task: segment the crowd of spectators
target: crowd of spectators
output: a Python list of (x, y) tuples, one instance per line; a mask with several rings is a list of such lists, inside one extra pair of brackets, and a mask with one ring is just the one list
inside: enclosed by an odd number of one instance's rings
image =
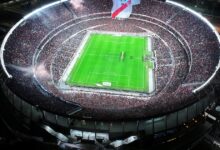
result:
[[(8, 71), (12, 74), (13, 78), (6, 84), (15, 94), (34, 105), (38, 105), (43, 108), (53, 112), (65, 113), (71, 109), (70, 101), (79, 104), (85, 109), (75, 115), (94, 117), (102, 119), (107, 117), (109, 119), (130, 118), (134, 118), (158, 115), (158, 113), (164, 113), (171, 111), (195, 101), (192, 90), (197, 87), (192, 86), (194, 82), (205, 82), (212, 74), (216, 68), (219, 58), (219, 44), (215, 35), (211, 29), (201, 20), (187, 11), (172, 5), (157, 1), (142, 1), (143, 4), (134, 7), (133, 13), (129, 19), (121, 20), (112, 20), (110, 15), (111, 1), (105, 0), (99, 3), (92, 1), (86, 1), (80, 10), (74, 9), (71, 3), (65, 2), (46, 9), (35, 14), (22, 22), (12, 33), (6, 44), (4, 55), (4, 60), (7, 65)], [(71, 92), (60, 90), (58, 86), (59, 81), (66, 67), (71, 60), (85, 35), (90, 30), (96, 30), (118, 32), (125, 32), (140, 33), (147, 32), (156, 34), (152, 36), (153, 41), (153, 49), (155, 57), (155, 66), (156, 92), (152, 94), (127, 95), (113, 94), (106, 92), (84, 92), (80, 89), (71, 91)], [(44, 66), (41, 71), (49, 77), (35, 75), (33, 69), (40, 64)], [(92, 13), (102, 12), (97, 15)]]
[[(180, 13), (174, 17), (169, 24), (177, 30), (185, 38), (189, 45), (191, 50), (192, 58), (192, 65), (191, 67), (192, 69), (188, 77), (185, 82), (203, 82), (207, 80), (214, 71), (218, 62), (219, 58), (219, 44), (217, 39), (211, 28), (204, 22), (203, 22), (198, 18), (190, 13), (186, 11), (185, 11), (181, 13)], [(214, 61), (209, 61), (212, 60)]]

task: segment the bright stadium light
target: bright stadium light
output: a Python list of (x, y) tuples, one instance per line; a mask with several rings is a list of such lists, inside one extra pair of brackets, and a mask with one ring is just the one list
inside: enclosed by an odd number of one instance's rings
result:
[(59, 0), (61, 1), (57, 1), (53, 3), (48, 4), (39, 8), (25, 16), (24, 19), (26, 19), (33, 15), (34, 14), (35, 14), (43, 10), (44, 9), (52, 6), (63, 2), (67, 1), (69, 0)]

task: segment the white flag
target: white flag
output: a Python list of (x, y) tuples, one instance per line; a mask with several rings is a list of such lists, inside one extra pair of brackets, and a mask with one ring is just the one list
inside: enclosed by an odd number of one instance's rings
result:
[(112, 18), (128, 18), (132, 12), (132, 6), (135, 5), (140, 4), (140, 0), (113, 0), (113, 5), (111, 13), (112, 14)]

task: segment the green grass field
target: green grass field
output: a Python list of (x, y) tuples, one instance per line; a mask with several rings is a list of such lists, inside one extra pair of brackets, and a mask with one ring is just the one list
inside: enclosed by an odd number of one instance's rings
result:
[(153, 67), (153, 63), (149, 58), (153, 55), (147, 49), (148, 39), (149, 37), (134, 36), (128, 35), (117, 36), (109, 34), (104, 34), (92, 33), (90, 35), (74, 65), (69, 73), (65, 82), (71, 86), (75, 86), (92, 87), (109, 89), (118, 90), (135, 91), (142, 92), (148, 92), (149, 87), (148, 82), (149, 80), (148, 69)]

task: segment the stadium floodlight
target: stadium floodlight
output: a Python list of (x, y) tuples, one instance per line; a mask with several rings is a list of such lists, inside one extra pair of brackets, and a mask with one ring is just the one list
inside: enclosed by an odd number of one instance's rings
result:
[(57, 4), (62, 3), (66, 1), (69, 1), (67, 0), (59, 0), (61, 1), (57, 1), (43, 6), (30, 13), (23, 18), (26, 19), (35, 14), (36, 14), (41, 11), (49, 7), (53, 6)]

